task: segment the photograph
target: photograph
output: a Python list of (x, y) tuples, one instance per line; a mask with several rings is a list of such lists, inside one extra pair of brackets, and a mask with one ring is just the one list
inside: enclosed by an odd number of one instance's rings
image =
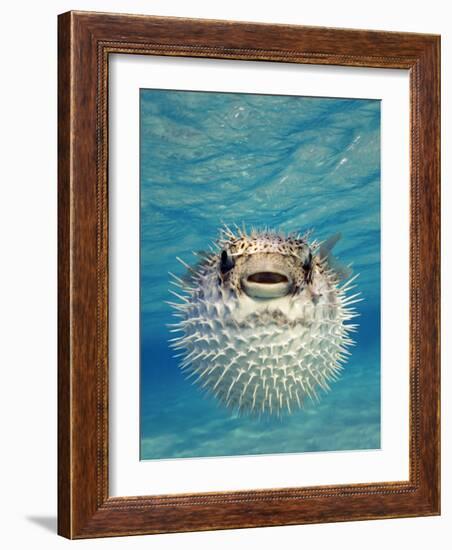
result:
[(380, 449), (381, 440), (380, 333), (381, 152), (381, 100), (367, 99), (194, 91), (141, 88), (139, 93), (140, 107), (140, 460), (146, 460)]

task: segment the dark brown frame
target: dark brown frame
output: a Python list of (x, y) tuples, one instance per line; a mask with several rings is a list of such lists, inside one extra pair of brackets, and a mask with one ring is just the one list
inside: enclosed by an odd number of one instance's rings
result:
[[(58, 388), (59, 408), (58, 533), (69, 538), (78, 538), (385, 518), (436, 515), (440, 512), (439, 366), (440, 264), (439, 210), (440, 206), (439, 87), (440, 37), (432, 35), (292, 26), (81, 12), (69, 12), (59, 16), (59, 103), (58, 165), (59, 247)], [(180, 56), (405, 69), (410, 71), (411, 132), (410, 241), (410, 481), (216, 493), (130, 497), (108, 497), (108, 119), (107, 115), (108, 61), (111, 53)]]

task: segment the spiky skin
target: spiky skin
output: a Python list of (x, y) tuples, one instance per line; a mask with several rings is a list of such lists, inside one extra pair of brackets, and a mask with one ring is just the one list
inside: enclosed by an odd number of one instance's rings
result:
[[(174, 282), (184, 293), (173, 292), (181, 301), (173, 304), (178, 321), (170, 331), (182, 333), (171, 340), (171, 345), (180, 351), (181, 367), (187, 376), (227, 407), (241, 413), (259, 416), (289, 413), (302, 407), (307, 397), (317, 402), (320, 390), (329, 391), (331, 382), (337, 379), (350, 353), (347, 348), (354, 343), (348, 334), (357, 327), (347, 322), (357, 315), (350, 305), (357, 301), (357, 294), (347, 297), (354, 277), (340, 287), (337, 275), (329, 268), (327, 259), (319, 256), (319, 246), (315, 241), (309, 244), (307, 236), (287, 236), (269, 231), (254, 231), (249, 235), (238, 229), (236, 234), (226, 227), (222, 231), (213, 251), (205, 255), (197, 266), (188, 268), (191, 274), (189, 283), (174, 276)], [(273, 262), (282, 262), (293, 284), (290, 294), (273, 299), (257, 300), (247, 295), (240, 286), (240, 276), (246, 268), (244, 262), (254, 261), (253, 254), (270, 254)], [(225, 274), (221, 262), (221, 253), (225, 249), (237, 263)]]

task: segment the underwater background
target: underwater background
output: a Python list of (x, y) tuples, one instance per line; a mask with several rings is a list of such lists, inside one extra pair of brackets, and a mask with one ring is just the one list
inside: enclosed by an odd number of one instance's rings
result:
[[(140, 244), (140, 459), (154, 459), (370, 449), (380, 449), (380, 100), (322, 98), (141, 89), (140, 94)], [(223, 223), (272, 228), (300, 232), (313, 229), (312, 239), (323, 240), (339, 232), (343, 235), (333, 252), (343, 264), (352, 263), (353, 273), (359, 273), (357, 284), (364, 300), (357, 304), (359, 329), (354, 336), (356, 344), (340, 378), (328, 393), (322, 393), (320, 403), (305, 402), (305, 409), (281, 418), (253, 418), (235, 415), (184, 378), (167, 340), (173, 336), (166, 325), (174, 322), (169, 301), (169, 271), (184, 277), (185, 271), (176, 256), (191, 264), (197, 262), (192, 252), (206, 249)]]

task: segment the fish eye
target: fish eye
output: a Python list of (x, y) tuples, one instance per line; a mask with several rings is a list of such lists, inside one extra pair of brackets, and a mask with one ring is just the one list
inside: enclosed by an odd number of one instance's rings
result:
[(227, 250), (223, 250), (221, 253), (220, 265), (220, 269), (223, 274), (230, 270), (234, 267), (234, 261), (230, 254), (229, 254)]
[(310, 271), (312, 267), (312, 254), (310, 250), (309, 253), (305, 260), (304, 259), (303, 267), (306, 271)]
[(312, 254), (310, 250), (309, 253), (302, 265), (304, 272), (305, 279), (306, 283), (312, 283), (313, 278), (312, 259)]

